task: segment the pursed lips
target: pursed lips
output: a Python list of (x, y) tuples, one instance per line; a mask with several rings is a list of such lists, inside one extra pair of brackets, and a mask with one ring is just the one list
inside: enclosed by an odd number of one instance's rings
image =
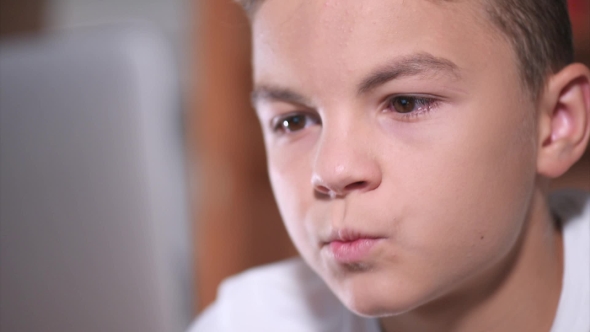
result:
[(339, 263), (347, 264), (359, 262), (365, 260), (369, 255), (372, 248), (386, 237), (364, 233), (360, 231), (352, 229), (335, 229), (330, 234), (325, 241), (322, 241), (322, 247), (331, 253), (331, 256)]

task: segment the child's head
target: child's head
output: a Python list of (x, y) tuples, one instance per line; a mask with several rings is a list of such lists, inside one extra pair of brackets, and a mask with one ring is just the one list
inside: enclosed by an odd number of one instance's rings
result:
[(271, 181), (286, 228), (303, 257), (349, 309), (364, 315), (385, 315), (402, 313), (440, 298), (451, 297), (495, 280), (512, 264), (511, 259), (530, 236), (533, 223), (548, 222), (542, 193), (543, 179), (559, 176), (581, 156), (588, 141), (587, 105), (590, 101), (587, 69), (580, 65), (568, 65), (572, 60), (571, 36), (565, 3), (558, 1), (325, 0), (266, 0), (261, 4), (249, 4), (253, 19), (255, 104), (264, 132)]

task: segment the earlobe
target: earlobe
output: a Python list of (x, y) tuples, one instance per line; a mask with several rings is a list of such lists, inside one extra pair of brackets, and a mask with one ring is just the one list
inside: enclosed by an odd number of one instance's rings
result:
[(582, 64), (573, 64), (566, 67), (551, 77), (540, 102), (539, 141), (540, 142), (537, 165), (538, 173), (548, 178), (556, 178), (563, 174), (582, 156), (587, 146), (590, 133), (590, 70)]

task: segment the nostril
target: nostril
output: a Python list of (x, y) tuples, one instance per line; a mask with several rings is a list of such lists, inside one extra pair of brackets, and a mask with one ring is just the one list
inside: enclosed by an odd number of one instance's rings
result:
[(367, 186), (367, 182), (365, 181), (360, 181), (349, 184), (345, 187), (345, 191), (351, 191), (361, 189)]
[(371, 185), (371, 181), (358, 181), (350, 183), (344, 187), (334, 186), (329, 186), (324, 184), (320, 184), (319, 181), (312, 181), (313, 186), (316, 197), (326, 197), (328, 196), (333, 198), (347, 195), (349, 193), (356, 191), (364, 191), (368, 189)]
[(316, 186), (316, 191), (322, 194), (329, 195), (331, 191), (330, 189), (325, 186), (321, 185), (317, 185), (319, 186)]

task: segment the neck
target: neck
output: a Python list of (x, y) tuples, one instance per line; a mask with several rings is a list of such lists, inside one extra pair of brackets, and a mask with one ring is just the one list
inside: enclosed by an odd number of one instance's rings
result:
[(561, 231), (551, 216), (543, 190), (539, 189), (535, 191), (531, 201), (531, 206), (520, 239), (504, 260), (479, 276), (465, 287), (411, 312), (397, 316), (380, 319), (384, 332), (413, 331), (446, 331), (450, 332), (477, 331), (500, 331), (504, 332), (517, 331), (549, 331), (553, 323), (561, 292), (563, 269), (563, 248)]

